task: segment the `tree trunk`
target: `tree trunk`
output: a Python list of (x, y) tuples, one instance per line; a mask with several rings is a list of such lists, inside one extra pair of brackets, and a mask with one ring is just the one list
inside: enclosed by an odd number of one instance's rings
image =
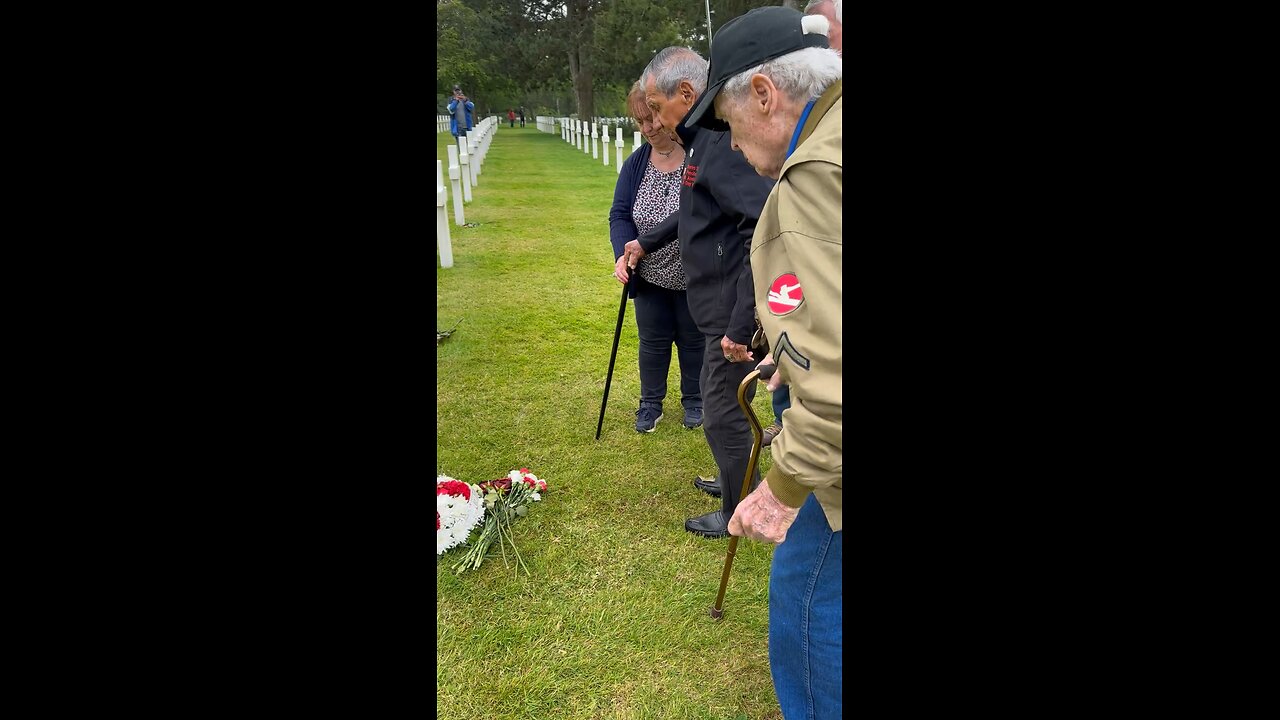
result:
[(589, 121), (594, 115), (594, 103), (592, 83), (592, 73), (589, 53), (589, 49), (575, 49), (569, 51), (570, 68), (573, 86), (577, 104), (578, 118)]
[(577, 103), (578, 119), (589, 122), (594, 115), (594, 101), (592, 84), (593, 76), (593, 61), (592, 52), (594, 19), (590, 11), (589, 0), (569, 0), (566, 4), (566, 20), (573, 33), (571, 44), (568, 54), (572, 82)]
[(782, 0), (782, 6), (802, 12), (802, 8), (800, 5), (799, 0)]

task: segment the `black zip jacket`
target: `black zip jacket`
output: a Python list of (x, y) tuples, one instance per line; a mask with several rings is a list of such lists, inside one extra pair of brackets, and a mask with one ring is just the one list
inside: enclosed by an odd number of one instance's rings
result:
[(775, 184), (772, 179), (758, 175), (740, 152), (732, 150), (730, 133), (687, 127), (683, 122), (676, 128), (686, 150), (686, 164), (679, 210), (637, 239), (646, 253), (654, 252), (679, 236), (681, 243), (681, 256), (688, 282), (687, 297), (691, 314), (701, 332), (710, 335), (726, 335), (737, 344), (748, 345), (755, 329), (753, 280), (749, 264), (750, 242), (766, 199)]

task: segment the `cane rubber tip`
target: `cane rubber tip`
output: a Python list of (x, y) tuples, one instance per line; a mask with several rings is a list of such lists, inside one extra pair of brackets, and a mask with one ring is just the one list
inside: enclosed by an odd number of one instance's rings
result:
[(723, 616), (723, 610), (718, 609), (713, 606), (710, 610), (710, 616), (715, 619), (721, 619)]

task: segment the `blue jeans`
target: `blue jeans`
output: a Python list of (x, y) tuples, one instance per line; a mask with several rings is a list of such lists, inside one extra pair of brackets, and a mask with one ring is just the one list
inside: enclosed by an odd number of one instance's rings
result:
[(790, 407), (790, 398), (789, 387), (783, 383), (773, 392), (771, 402), (776, 422), (781, 426), (782, 422), (783, 411)]
[(842, 532), (833, 532), (815, 496), (810, 494), (782, 544), (778, 545), (773, 555), (769, 588), (769, 649), (770, 667), (776, 694), (785, 720), (823, 720), (842, 717)]

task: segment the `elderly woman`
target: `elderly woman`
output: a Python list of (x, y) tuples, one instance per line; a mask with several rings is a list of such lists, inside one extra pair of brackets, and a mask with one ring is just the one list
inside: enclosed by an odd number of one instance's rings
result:
[(685, 165), (685, 151), (664, 131), (656, 130), (642, 89), (637, 82), (627, 96), (628, 107), (648, 142), (636, 150), (621, 168), (609, 217), (611, 242), (615, 259), (614, 274), (621, 283), (630, 283), (639, 338), (640, 403), (634, 428), (639, 432), (653, 432), (662, 415), (674, 342), (677, 349), (681, 378), (681, 403), (684, 409), (683, 426), (692, 429), (702, 425), (702, 399), (699, 382), (704, 341), (690, 314), (686, 296), (686, 281), (677, 240), (643, 259), (629, 277), (623, 246), (679, 210), (681, 179)]

